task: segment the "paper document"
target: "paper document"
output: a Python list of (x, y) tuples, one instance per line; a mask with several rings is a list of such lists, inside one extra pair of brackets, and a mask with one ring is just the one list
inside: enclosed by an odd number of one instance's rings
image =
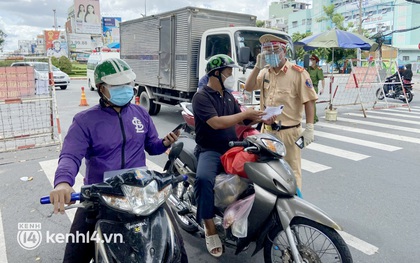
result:
[(262, 116), (262, 120), (267, 120), (273, 116), (278, 115), (280, 115), (282, 112), (284, 105), (279, 105), (281, 106), (273, 107), (266, 107), (266, 108), (264, 112), (266, 112), (266, 115)]

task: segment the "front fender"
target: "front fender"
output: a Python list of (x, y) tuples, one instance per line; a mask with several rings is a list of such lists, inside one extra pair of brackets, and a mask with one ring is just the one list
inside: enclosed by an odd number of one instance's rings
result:
[(342, 228), (322, 210), (316, 206), (296, 196), (291, 198), (285, 199), (278, 199), (276, 203), (276, 207), (279, 218), (283, 229), (286, 229), (290, 224), (294, 217), (299, 217), (306, 218), (318, 223), (329, 227), (338, 230), (342, 230)]

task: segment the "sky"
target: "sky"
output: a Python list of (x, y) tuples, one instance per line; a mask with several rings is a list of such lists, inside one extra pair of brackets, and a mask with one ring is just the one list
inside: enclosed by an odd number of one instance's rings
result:
[[(56, 9), (56, 15), (57, 25), (64, 30), (64, 25), (67, 19), (68, 9), (75, 2), (72, 0), (0, 0), (0, 29), (7, 34), (3, 48), (4, 52), (11, 51), (18, 49), (18, 40), (34, 40), (38, 34), (42, 34), (45, 29), (54, 29), (54, 14), (53, 9)], [(145, 13), (146, 6), (146, 15), (152, 15), (189, 6), (241, 13), (256, 15), (258, 20), (263, 20), (268, 18), (268, 8), (272, 0), (207, 0), (203, 1), (199, 0), (190, 1), (184, 0), (160, 0), (156, 1), (146, 0), (100, 0), (101, 16), (121, 17), (123, 21), (139, 18)], [(137, 4), (133, 8), (133, 3)]]

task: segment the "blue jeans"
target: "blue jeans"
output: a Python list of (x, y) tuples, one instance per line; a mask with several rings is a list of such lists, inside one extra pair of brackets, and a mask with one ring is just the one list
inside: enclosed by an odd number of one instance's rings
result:
[(211, 151), (205, 151), (200, 153), (199, 152), (198, 160), (196, 178), (194, 185), (194, 191), (197, 203), (197, 222), (199, 222), (203, 219), (212, 219), (214, 216), (214, 192), (215, 178), (223, 169), (220, 158), (221, 154), (219, 152)]

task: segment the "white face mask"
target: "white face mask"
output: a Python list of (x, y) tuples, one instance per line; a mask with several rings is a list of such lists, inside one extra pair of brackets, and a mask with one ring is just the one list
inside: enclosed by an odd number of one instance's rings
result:
[(313, 61), (310, 61), (309, 64), (309, 66), (313, 66), (314, 65)]
[(225, 77), (225, 79), (223, 83), (224, 87), (229, 90), (233, 90), (234, 85), (235, 83), (235, 79), (231, 76), (227, 77), (222, 74), (223, 77)]

